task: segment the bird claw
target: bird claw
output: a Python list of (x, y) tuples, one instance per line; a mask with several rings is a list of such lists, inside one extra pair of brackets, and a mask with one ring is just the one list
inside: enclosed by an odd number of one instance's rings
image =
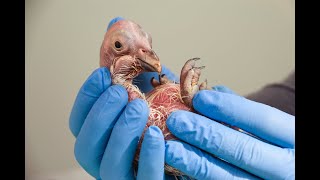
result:
[(200, 90), (207, 89), (207, 80), (206, 80), (199, 85), (198, 84), (199, 79), (201, 74), (201, 70), (205, 68), (205, 66), (195, 67), (196, 61), (200, 60), (200, 58), (192, 58), (187, 61), (183, 67), (181, 71), (180, 80), (180, 85), (181, 95), (182, 99), (187, 106), (192, 107), (192, 99), (195, 94)]

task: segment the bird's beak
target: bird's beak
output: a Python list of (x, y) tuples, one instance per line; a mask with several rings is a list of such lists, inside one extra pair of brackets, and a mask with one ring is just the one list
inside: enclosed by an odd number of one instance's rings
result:
[(156, 72), (161, 73), (162, 70), (159, 58), (158, 57), (154, 51), (152, 49), (148, 50), (143, 49), (139, 49), (137, 54), (137, 58), (138, 58), (143, 68), (146, 72)]

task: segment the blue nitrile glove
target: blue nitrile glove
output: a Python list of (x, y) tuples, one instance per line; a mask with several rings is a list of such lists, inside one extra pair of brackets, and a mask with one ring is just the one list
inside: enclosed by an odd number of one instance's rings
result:
[[(110, 71), (107, 68), (103, 67), (94, 71), (81, 88), (75, 101), (70, 117), (69, 125), (72, 132), (76, 138), (75, 147), (75, 156), (80, 165), (91, 175), (96, 178), (109, 179), (134, 179), (134, 174), (132, 164), (138, 143), (140, 137), (146, 124), (149, 113), (149, 109), (147, 104), (144, 100), (136, 99), (128, 103), (128, 94), (124, 87), (117, 85), (111, 85)], [(137, 179), (163, 179), (164, 167), (164, 146), (165, 148), (164, 138), (161, 131), (158, 127), (150, 126), (145, 134), (140, 156)]]
[[(152, 87), (151, 82), (152, 77), (159, 81), (159, 77), (158, 73), (154, 72), (144, 72), (134, 79), (134, 84), (137, 85), (142, 92), (146, 93), (153, 89), (153, 85)], [(179, 83), (179, 78), (166, 67), (167, 66), (162, 65), (162, 69), (161, 74), (165, 74), (168, 79), (175, 82)]]
[[(177, 111), (172, 113), (167, 120), (167, 125), (170, 131), (176, 136), (187, 143), (176, 141), (166, 141), (166, 163), (197, 179), (255, 179), (259, 178), (268, 179), (295, 179), (295, 117), (270, 106), (249, 100), (241, 96), (232, 94), (232, 91), (227, 88), (219, 87), (214, 90), (204, 90), (199, 92), (194, 96), (193, 101), (194, 108), (202, 115), (184, 111)], [(253, 136), (237, 131), (213, 120), (216, 120), (237, 127), (255, 136)]]

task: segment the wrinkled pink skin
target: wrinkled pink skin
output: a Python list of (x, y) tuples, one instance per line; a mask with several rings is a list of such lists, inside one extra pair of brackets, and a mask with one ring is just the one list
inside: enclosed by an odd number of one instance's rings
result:
[[(168, 117), (173, 111), (180, 110), (192, 111), (191, 107), (190, 107), (186, 105), (185, 104), (181, 98), (177, 98), (179, 96), (175, 98), (171, 98), (173, 94), (178, 95), (180, 94), (180, 87), (178, 84), (168, 83), (167, 84), (156, 86), (151, 92), (147, 94), (146, 99), (146, 100), (149, 104), (150, 114), (149, 116), (149, 120), (146, 127), (148, 127), (152, 125), (157, 126), (161, 129), (164, 135), (165, 140), (168, 140), (177, 139), (176, 137), (171, 134), (169, 130), (165, 124), (165, 122)], [(159, 112), (155, 117), (154, 112), (155, 111)]]
[[(164, 76), (159, 82), (154, 79), (151, 82), (154, 87), (154, 89), (145, 96), (140, 91), (138, 88), (132, 85), (133, 78), (146, 71), (161, 72), (161, 67), (159, 59), (155, 52), (152, 49), (152, 44), (151, 36), (143, 30), (140, 26), (133, 22), (128, 20), (120, 20), (111, 26), (105, 35), (101, 48), (100, 55), (100, 66), (108, 67), (110, 70), (113, 84), (118, 84), (122, 85), (127, 89), (130, 101), (136, 98), (144, 99), (148, 102), (150, 110), (149, 119), (145, 129), (152, 125), (158, 126), (162, 131), (166, 140), (173, 139), (177, 139), (169, 132), (165, 122), (170, 113), (176, 110), (182, 110), (193, 111), (192, 104), (192, 96), (199, 90), (206, 89), (206, 81), (198, 85), (198, 82), (202, 67), (195, 67), (195, 63), (199, 58), (190, 59), (186, 62), (181, 71), (180, 78), (180, 84), (176, 84), (170, 81)], [(139, 152), (143, 136), (142, 135), (135, 159), (136, 163), (138, 160)]]

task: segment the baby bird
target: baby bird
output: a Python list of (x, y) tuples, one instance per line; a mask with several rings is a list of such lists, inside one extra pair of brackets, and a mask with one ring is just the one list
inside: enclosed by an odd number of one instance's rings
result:
[[(192, 99), (195, 93), (203, 89), (207, 89), (206, 81), (198, 85), (198, 83), (201, 71), (204, 67), (195, 67), (195, 63), (200, 58), (193, 58), (188, 60), (184, 65), (181, 71), (180, 78), (180, 84), (171, 81), (162, 75), (159, 83), (156, 79), (151, 79), (151, 83), (154, 87), (154, 89), (145, 95), (133, 84), (133, 78), (144, 72), (156, 72), (160, 74), (162, 69), (159, 58), (152, 49), (152, 37), (137, 24), (132, 21), (123, 19), (118, 21), (111, 26), (106, 33), (100, 49), (100, 66), (108, 67), (111, 73), (112, 83), (124, 86), (128, 92), (129, 98), (129, 102), (136, 98), (140, 98), (147, 101), (150, 111), (148, 121), (145, 130), (151, 125), (158, 126), (162, 131), (166, 140), (178, 139), (172, 135), (166, 126), (165, 122), (170, 113), (177, 110), (185, 110), (194, 112), (192, 105)], [(183, 175), (183, 173), (168, 165), (165, 165), (166, 173), (177, 176)], [(143, 135), (142, 134), (135, 158), (134, 163), (137, 168), (141, 143), (143, 139)]]

